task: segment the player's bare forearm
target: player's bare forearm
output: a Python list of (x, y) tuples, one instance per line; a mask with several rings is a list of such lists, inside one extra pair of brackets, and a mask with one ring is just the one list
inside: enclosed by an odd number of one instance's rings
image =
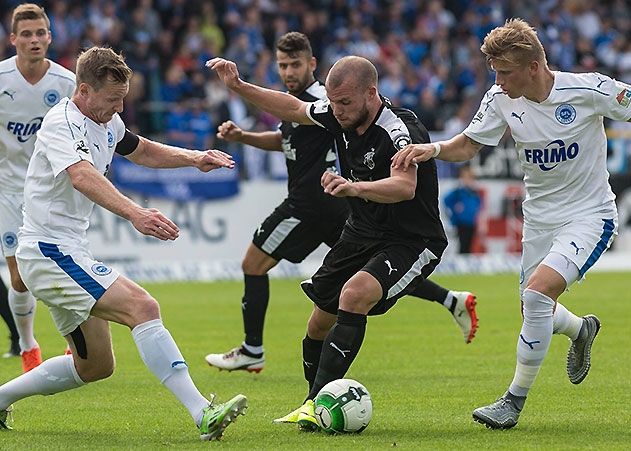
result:
[(74, 188), (92, 201), (115, 214), (128, 220), (130, 219), (134, 209), (140, 208), (137, 204), (117, 190), (109, 180), (92, 166), (88, 161), (81, 161), (71, 166), (66, 169)]
[(204, 172), (221, 167), (232, 169), (235, 163), (230, 155), (218, 150), (209, 150), (201, 152), (197, 150), (189, 150), (152, 141), (143, 137), (139, 137), (140, 141), (137, 147), (131, 154), (127, 155), (128, 159), (137, 164), (153, 168), (167, 168), (196, 167)]
[[(482, 145), (474, 141), (461, 133), (448, 140), (435, 143), (413, 144), (409, 144), (395, 154), (392, 158), (392, 168), (401, 169), (405, 171), (410, 167), (415, 164), (427, 161), (432, 158), (455, 162), (468, 160), (477, 154)], [(436, 155), (438, 144), (440, 152)]]
[(274, 151), (282, 151), (282, 136), (281, 132), (275, 132), (271, 131), (263, 132), (251, 132), (243, 131), (241, 138), (239, 141), (244, 144), (259, 148), (263, 150)]
[(321, 182), (324, 189), (325, 193), (338, 197), (357, 197), (374, 202), (381, 203), (396, 203), (414, 198), (416, 187), (416, 171), (393, 170), (390, 177), (375, 181), (364, 181), (352, 182), (340, 176), (328, 172), (323, 174)]
[(306, 113), (306, 103), (289, 94), (276, 91), (265, 88), (243, 81), (239, 76), (238, 68), (234, 62), (221, 58), (214, 58), (206, 62), (206, 67), (212, 70), (216, 71), (218, 77), (227, 87), (258, 107), (280, 119), (295, 122), (302, 124), (312, 124)]
[(152, 236), (164, 241), (176, 239), (179, 235), (179, 230), (177, 226), (160, 212), (155, 209), (141, 207), (116, 189), (112, 183), (99, 172), (87, 161), (82, 161), (71, 166), (66, 169), (74, 188), (95, 203), (115, 214), (130, 221), (135, 228), (144, 235)]
[(436, 158), (446, 161), (456, 162), (460, 162), (469, 160), (475, 156), (483, 146), (483, 145), (475, 141), (462, 133), (461, 133), (448, 140), (440, 142), (441, 151)]

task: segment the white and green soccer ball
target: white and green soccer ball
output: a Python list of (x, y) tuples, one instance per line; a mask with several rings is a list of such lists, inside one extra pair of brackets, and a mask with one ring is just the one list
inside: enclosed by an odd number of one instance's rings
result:
[(367, 427), (372, 417), (372, 402), (370, 394), (362, 384), (352, 379), (339, 379), (328, 383), (319, 392), (315, 400), (315, 417), (320, 427), (325, 431), (331, 433), (342, 433), (361, 432)]

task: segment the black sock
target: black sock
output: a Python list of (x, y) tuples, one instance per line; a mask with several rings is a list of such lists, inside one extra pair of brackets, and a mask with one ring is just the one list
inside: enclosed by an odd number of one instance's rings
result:
[(249, 275), (244, 275), (245, 288), (242, 300), (242, 312), (246, 344), (253, 346), (262, 346), (263, 342), (263, 330), (266, 311), (269, 301), (269, 278), (267, 274), (259, 276)]
[(410, 294), (412, 296), (440, 303), (442, 304), (445, 300), (447, 296), (449, 291), (441, 286), (431, 281), (432, 280), (425, 279)]
[(309, 385), (309, 390), (311, 390), (313, 386), (318, 368), (322, 351), (324, 341), (312, 339), (307, 334), (302, 342), (303, 356), (303, 369), (305, 378)]
[(8, 293), (7, 288), (1, 278), (0, 280), (0, 316), (2, 317), (10, 331), (10, 336), (12, 344), (19, 342), (19, 336), (12, 313), (11, 312), (8, 301)]
[(324, 342), (318, 368), (313, 386), (311, 387), (308, 399), (314, 399), (317, 395), (321, 388), (329, 382), (341, 378), (345, 375), (358, 353), (364, 338), (367, 319), (366, 315), (338, 310), (337, 321), (327, 336)]

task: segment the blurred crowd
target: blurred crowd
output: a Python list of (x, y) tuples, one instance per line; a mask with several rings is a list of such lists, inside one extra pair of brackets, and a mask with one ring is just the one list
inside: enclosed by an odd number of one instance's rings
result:
[[(626, 0), (544, 0), (533, 2), (518, 0), (133, 0), (52, 0), (40, 2), (50, 16), (53, 39), (49, 57), (72, 70), (79, 50), (94, 45), (107, 45), (124, 52), (128, 63), (135, 73), (124, 113), (127, 125), (146, 135), (160, 134), (172, 143), (191, 148), (208, 148), (214, 145), (214, 133), (218, 124), (229, 118), (245, 128), (266, 130), (277, 126), (274, 118), (256, 111), (228, 92), (203, 65), (205, 61), (215, 56), (222, 56), (236, 61), (244, 79), (272, 88), (283, 89), (276, 72), (273, 48), (278, 37), (288, 31), (301, 31), (310, 38), (318, 64), (317, 76), (323, 80), (330, 66), (340, 57), (351, 54), (362, 55), (376, 64), (380, 75), (380, 91), (395, 103), (414, 110), (428, 128), (454, 135), (465, 127), (493, 78), (479, 50), (483, 37), (508, 17), (522, 17), (537, 28), (552, 68), (570, 71), (599, 71), (631, 83), (631, 4)], [(5, 58), (14, 53), (9, 41), (11, 11), (20, 1), (0, 0), (3, 14), (0, 30), (0, 57)]]

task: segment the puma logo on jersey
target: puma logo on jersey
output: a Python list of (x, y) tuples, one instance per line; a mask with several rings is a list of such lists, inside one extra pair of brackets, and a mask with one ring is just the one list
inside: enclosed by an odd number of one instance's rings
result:
[(397, 269), (392, 267), (391, 262), (389, 260), (385, 260), (384, 262), (388, 267), (389, 271), (388, 275), (391, 275), (392, 273), (393, 272), (398, 271)]
[(597, 88), (600, 88), (602, 84), (606, 82), (606, 79), (602, 79), (599, 77), (597, 77), (599, 81), (598, 86), (597, 84)]
[(563, 140), (557, 139), (549, 143), (542, 149), (524, 149), (525, 158), (527, 163), (537, 164), (542, 171), (549, 171), (555, 168), (559, 163), (576, 158), (579, 153), (579, 147), (578, 143), (571, 143), (568, 147)]
[(14, 95), (16, 91), (12, 90), (3, 90), (1, 94), (0, 92), (0, 95), (5, 95), (11, 98), (12, 102), (14, 99)]
[(341, 353), (344, 358), (346, 358), (346, 354), (350, 352), (350, 350), (343, 350), (338, 347), (335, 343), (331, 342), (330, 345), (332, 347), (336, 350)]
[(514, 117), (518, 119), (523, 126), (523, 120), (522, 118), (525, 113), (526, 112), (522, 112), (519, 116), (517, 113), (513, 112), (511, 112), (511, 117)]
[(521, 333), (520, 335), (520, 339), (532, 350), (534, 350), (534, 345), (542, 342), (538, 340), (528, 341), (527, 341)]
[(257, 229), (257, 235), (259, 235), (263, 233), (264, 232), (264, 228), (263, 230), (262, 225), (260, 225)]
[(576, 255), (578, 255), (579, 251), (585, 249), (584, 247), (580, 247), (573, 241), (571, 241), (570, 244), (572, 246), (575, 248)]
[(345, 145), (345, 149), (348, 150), (349, 142), (346, 137), (345, 133), (342, 133), (342, 137)]

